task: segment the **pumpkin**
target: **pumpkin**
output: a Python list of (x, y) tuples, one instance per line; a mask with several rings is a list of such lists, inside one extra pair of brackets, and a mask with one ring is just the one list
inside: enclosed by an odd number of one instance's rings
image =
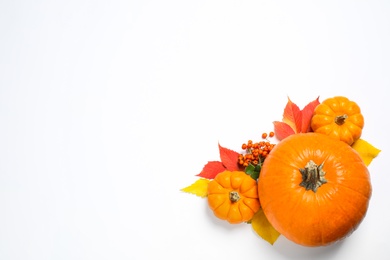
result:
[(325, 100), (315, 108), (311, 122), (311, 127), (314, 132), (328, 135), (333, 138), (343, 141), (350, 145), (360, 138), (364, 124), (364, 118), (358, 105), (354, 102), (345, 97), (337, 96)]
[(230, 224), (237, 224), (251, 220), (253, 216), (260, 208), (260, 203), (258, 197), (258, 191), (257, 182), (244, 172), (240, 171), (225, 171), (218, 174), (208, 185), (208, 202), (209, 206), (217, 217), (223, 220), (227, 220)]
[(362, 221), (367, 211), (371, 194), (371, 188), (369, 172), (361, 158), (355, 150), (345, 143), (322, 134), (314, 133), (293, 134), (276, 145), (267, 157), (263, 164), (258, 182), (260, 202), (265, 215), (273, 227), (280, 233), (295, 243), (306, 246), (324, 246), (344, 238), (353, 232)]

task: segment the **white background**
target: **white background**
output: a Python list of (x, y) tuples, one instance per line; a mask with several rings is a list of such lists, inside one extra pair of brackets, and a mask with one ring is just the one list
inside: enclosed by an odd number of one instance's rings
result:
[[(0, 259), (176, 259), (388, 259), (390, 222), (389, 197), (390, 177), (388, 167), (390, 94), (390, 1), (229, 1), (202, 0), (196, 1), (43, 1), (0, 1)], [(259, 140), (261, 133), (272, 130), (272, 121), (280, 120), (288, 97), (301, 107), (320, 96), (320, 100), (337, 95), (343, 95), (359, 103), (366, 120), (362, 138), (383, 150), (370, 166), (373, 193), (368, 214), (356, 232), (344, 241), (328, 247), (308, 248), (295, 245), (281, 236), (273, 247), (260, 238), (245, 224), (233, 226), (216, 219), (208, 209), (205, 200), (179, 190), (192, 183), (207, 161), (219, 159), (217, 144), (236, 150), (248, 139)]]

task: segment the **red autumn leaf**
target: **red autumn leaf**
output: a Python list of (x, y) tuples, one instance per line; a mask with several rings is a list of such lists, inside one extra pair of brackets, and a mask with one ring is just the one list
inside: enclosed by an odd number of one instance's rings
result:
[(303, 132), (303, 133), (311, 131), (311, 126), (310, 126), (312, 115), (313, 117), (314, 109), (320, 104), (319, 99), (319, 97), (317, 97), (317, 99), (311, 102), (307, 105), (304, 108), (301, 113), (302, 113), (302, 123), (301, 132)]
[(209, 179), (214, 179), (216, 175), (226, 170), (225, 166), (221, 163), (223, 162), (215, 161), (209, 161), (204, 167), (203, 169), (197, 176)]
[(236, 152), (227, 148), (225, 148), (221, 146), (218, 144), (219, 148), (220, 156), (222, 164), (226, 167), (227, 170), (231, 171), (242, 170), (239, 165), (238, 163), (238, 159), (239, 153)]
[(286, 123), (277, 121), (275, 121), (273, 122), (274, 126), (274, 129), (275, 135), (278, 140), (282, 140), (287, 137), (293, 134), (295, 134), (294, 130)]
[(282, 121), (287, 124), (293, 129), (295, 133), (297, 133), (301, 132), (302, 120), (302, 115), (301, 111), (298, 106), (294, 103), (288, 98), (288, 101), (284, 110), (283, 118)]
[(306, 105), (303, 110), (300, 110), (298, 106), (289, 99), (284, 110), (282, 122), (276, 121), (274, 123), (275, 134), (277, 139), (281, 140), (292, 134), (299, 133), (305, 133), (311, 131), (310, 125), (314, 110), (319, 103), (319, 96), (318, 98)]

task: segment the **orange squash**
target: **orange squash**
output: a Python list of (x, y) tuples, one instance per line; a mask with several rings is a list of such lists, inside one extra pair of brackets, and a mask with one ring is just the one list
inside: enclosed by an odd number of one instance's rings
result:
[(238, 171), (225, 171), (219, 174), (208, 184), (208, 202), (209, 206), (217, 217), (223, 220), (227, 220), (230, 224), (235, 224), (251, 220), (253, 216), (260, 208), (260, 203), (258, 197), (258, 193), (257, 182), (244, 172)]
[(371, 194), (371, 188), (369, 172), (359, 155), (347, 144), (322, 134), (314, 133), (290, 135), (274, 147), (263, 164), (258, 182), (260, 202), (267, 218), (276, 230), (289, 239), (296, 243), (306, 246), (321, 246), (330, 244), (347, 236), (355, 230), (363, 219), (367, 211)]
[(337, 96), (325, 100), (315, 108), (311, 122), (311, 127), (314, 132), (328, 135), (333, 138), (343, 141), (350, 145), (360, 138), (364, 124), (364, 119), (359, 106), (355, 102), (351, 101), (345, 97)]

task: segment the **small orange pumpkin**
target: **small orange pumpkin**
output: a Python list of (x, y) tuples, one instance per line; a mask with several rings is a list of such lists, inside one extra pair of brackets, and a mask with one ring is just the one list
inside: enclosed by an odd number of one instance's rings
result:
[(371, 194), (371, 188), (369, 172), (359, 155), (349, 145), (322, 134), (314, 133), (290, 135), (274, 147), (263, 164), (258, 182), (260, 202), (267, 218), (273, 227), (284, 236), (296, 243), (306, 246), (321, 246), (330, 244), (347, 236), (355, 230), (363, 219), (367, 211)]
[(225, 171), (219, 174), (208, 184), (208, 202), (209, 206), (217, 217), (223, 220), (227, 220), (230, 224), (235, 224), (251, 220), (253, 216), (260, 208), (260, 203), (258, 197), (257, 182), (244, 172), (240, 171)]
[(311, 122), (311, 127), (314, 132), (328, 135), (333, 138), (343, 141), (350, 145), (360, 138), (364, 124), (364, 118), (359, 107), (355, 102), (351, 101), (345, 97), (337, 96), (325, 100), (315, 108)]

